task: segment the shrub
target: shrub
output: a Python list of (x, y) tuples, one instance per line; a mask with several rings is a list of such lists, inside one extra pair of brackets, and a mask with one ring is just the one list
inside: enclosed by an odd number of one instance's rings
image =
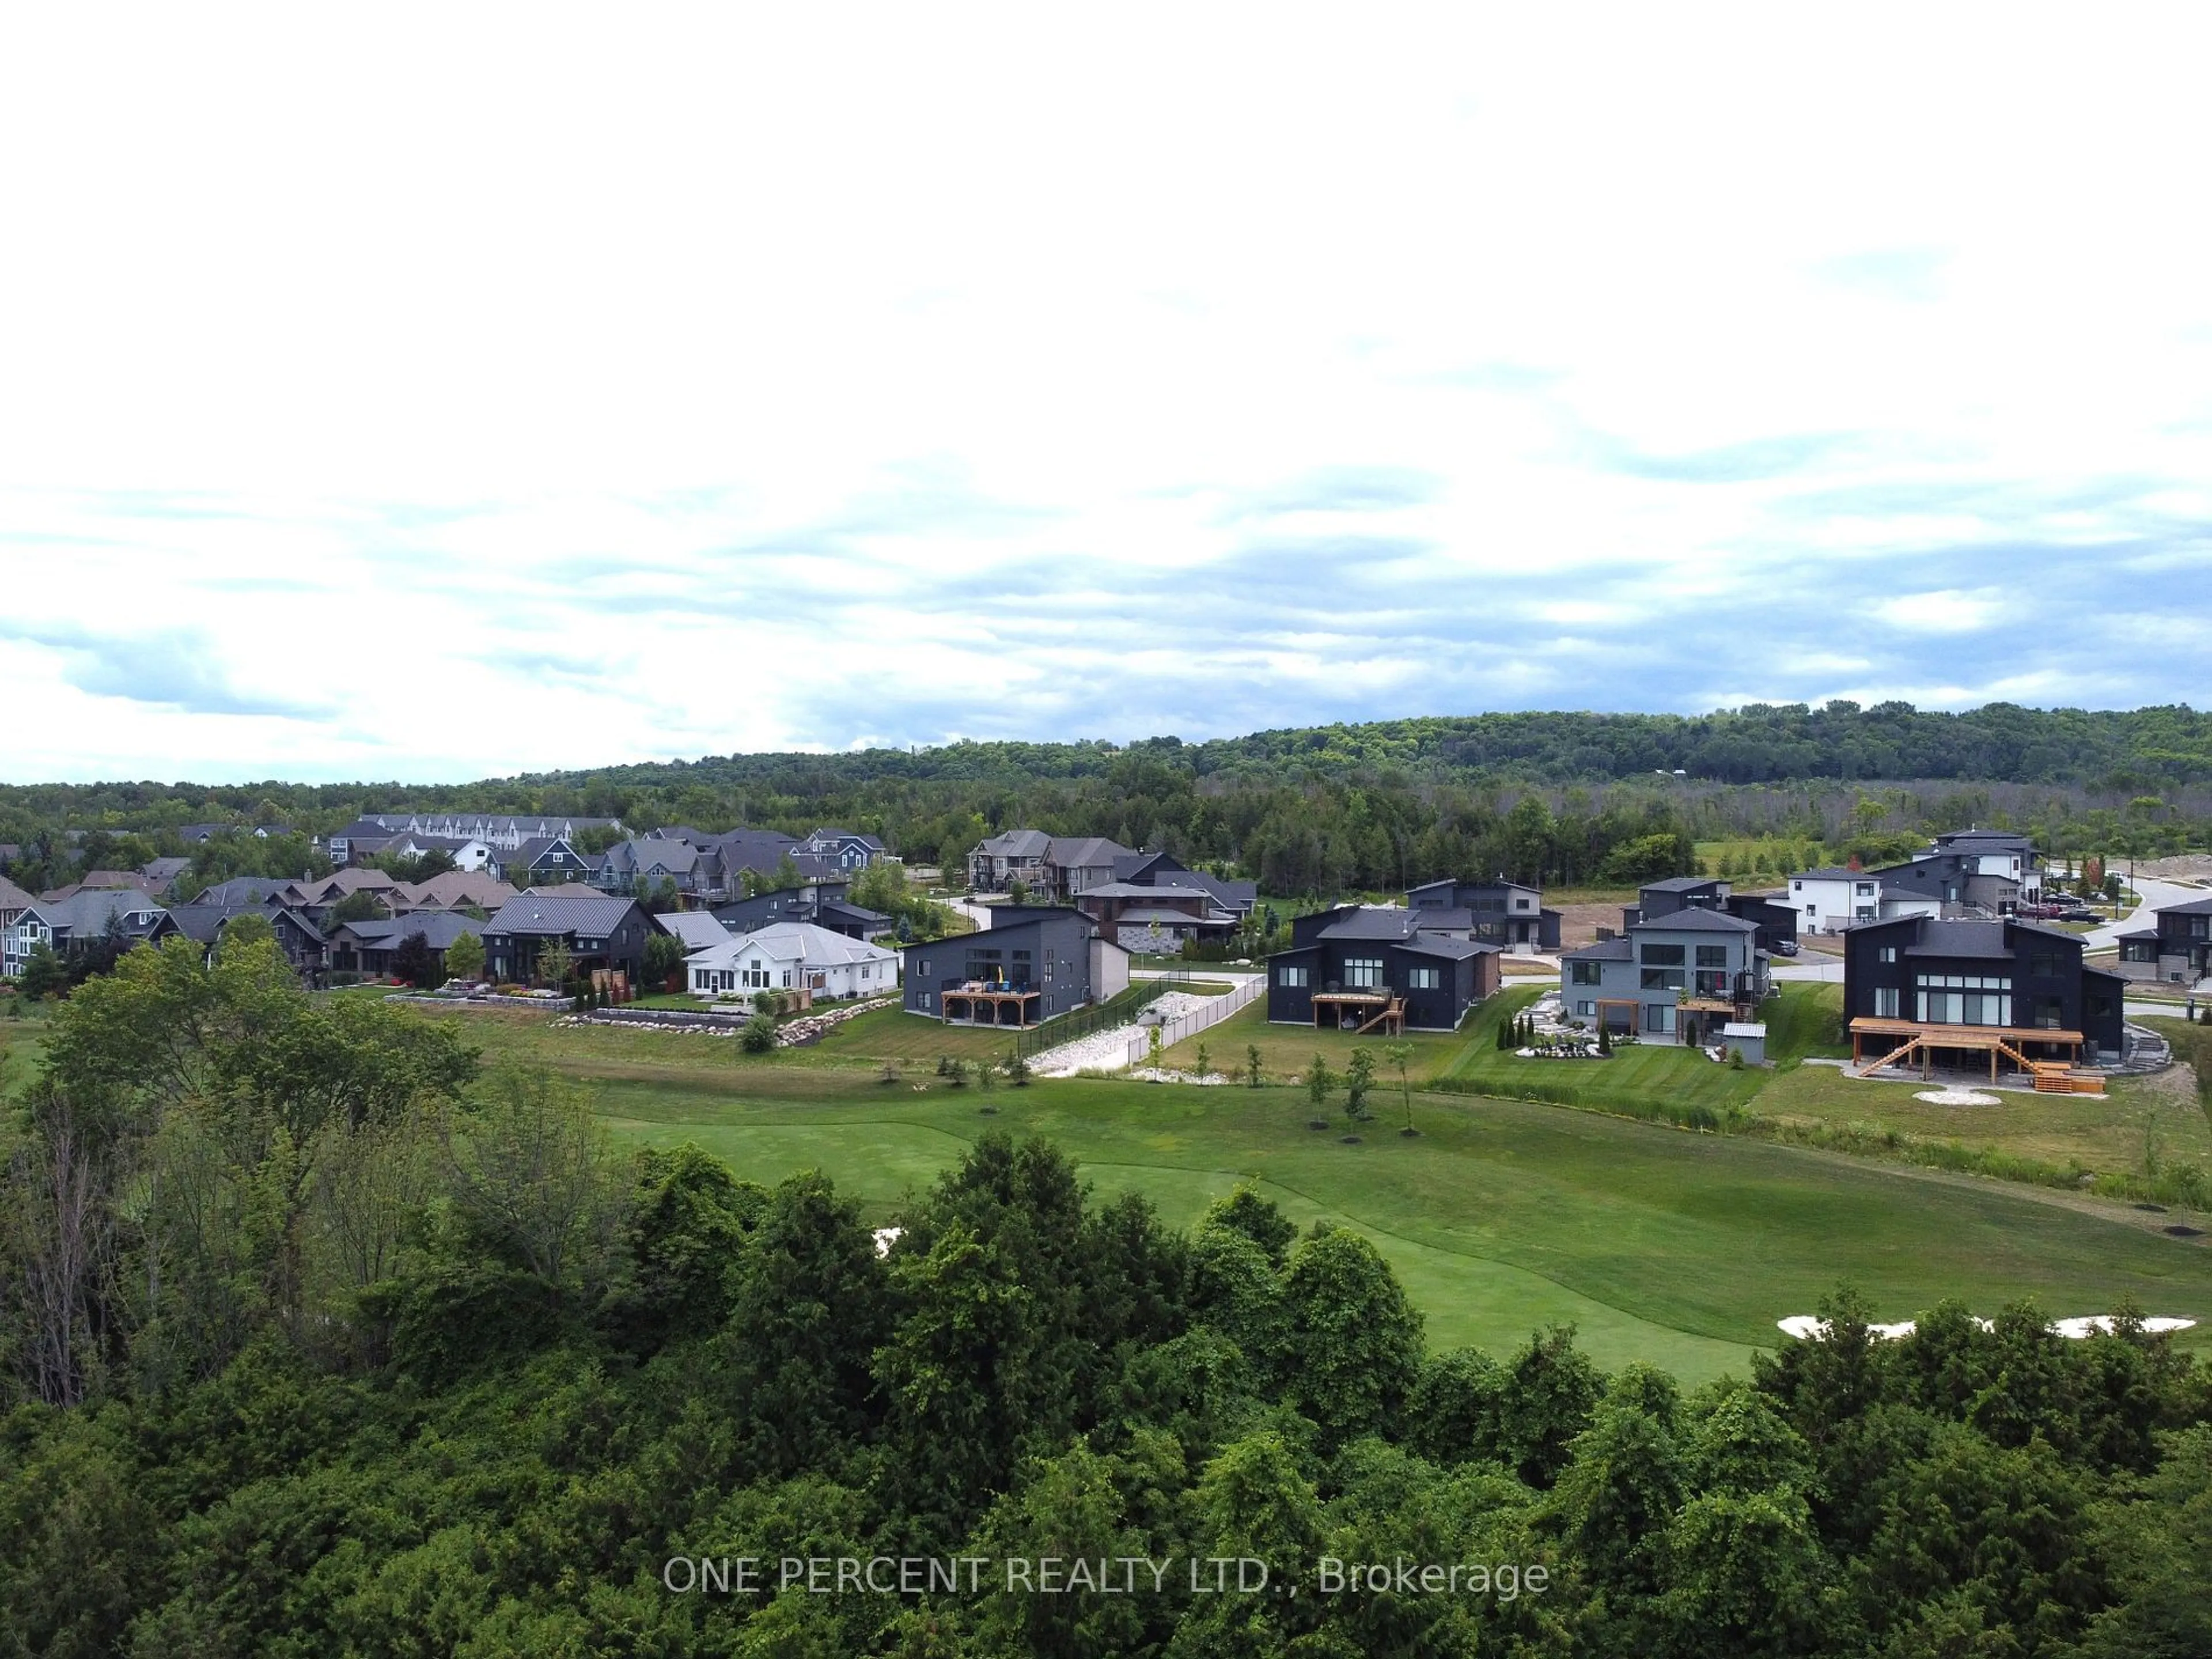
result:
[(773, 1017), (763, 1012), (758, 1012), (748, 1019), (740, 1034), (740, 1042), (744, 1051), (750, 1054), (762, 1054), (772, 1050), (775, 1045), (776, 1025)]

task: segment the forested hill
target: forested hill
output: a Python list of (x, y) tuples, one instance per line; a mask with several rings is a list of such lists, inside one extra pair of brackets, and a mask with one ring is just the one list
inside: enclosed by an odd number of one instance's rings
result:
[[(1825, 705), (1754, 705), (1697, 716), (1576, 712), (1511, 712), (1276, 730), (1191, 744), (1167, 736), (1117, 747), (1105, 744), (967, 743), (912, 750), (872, 750), (828, 755), (763, 754), (708, 757), (688, 766), (647, 765), (604, 769), (591, 775), (643, 787), (683, 781), (773, 785), (797, 772), (815, 772), (847, 783), (881, 778), (1012, 781), (1101, 775), (1121, 752), (1148, 752), (1175, 759), (1198, 773), (1262, 781), (1298, 776), (1313, 769), (1332, 777), (1385, 769), (1454, 782), (1484, 777), (1535, 782), (1591, 781), (1680, 770), (1691, 777), (1734, 783), (1825, 779), (1912, 779), (2050, 784), (2113, 781), (2119, 792), (2212, 778), (2212, 716), (2180, 705), (2127, 711), (2039, 710), (2003, 702), (1960, 714), (1919, 710), (1898, 701), (1866, 707), (1839, 700)], [(582, 775), (554, 775), (544, 782), (580, 782)]]

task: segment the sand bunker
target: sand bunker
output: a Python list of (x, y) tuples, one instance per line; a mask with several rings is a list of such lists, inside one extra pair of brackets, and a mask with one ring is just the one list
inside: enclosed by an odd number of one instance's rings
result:
[[(2046, 1328), (2063, 1338), (2079, 1340), (2112, 1330), (2116, 1316), (2106, 1315), (2061, 1319)], [(1797, 1340), (1826, 1340), (1827, 1324), (1811, 1316), (1791, 1316), (1778, 1322), (1778, 1328)], [(2148, 1334), (2162, 1334), (2192, 1328), (2196, 1322), (2188, 1318), (2147, 1317), (2139, 1322), (2142, 1330)], [(1887, 1324), (1869, 1324), (1869, 1333), (1879, 1340), (1898, 1340), (1913, 1334), (1916, 1322), (1907, 1321)], [(1976, 1316), (1972, 1322), (1984, 1331), (1994, 1329), (1990, 1321)]]

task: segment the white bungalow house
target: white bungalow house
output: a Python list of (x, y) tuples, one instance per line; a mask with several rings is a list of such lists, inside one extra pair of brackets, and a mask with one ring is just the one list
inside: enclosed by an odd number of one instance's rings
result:
[(845, 998), (895, 992), (899, 982), (898, 952), (804, 922), (779, 922), (690, 953), (686, 959), (690, 994), (702, 998), (748, 998), (761, 990), (807, 989), (820, 998)]

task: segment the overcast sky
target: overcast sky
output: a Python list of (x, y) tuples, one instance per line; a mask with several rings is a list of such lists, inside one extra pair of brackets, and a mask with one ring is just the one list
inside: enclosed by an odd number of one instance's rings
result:
[(1923, 705), (2212, 703), (2212, 298), (2200, 9), (1751, 8), (1227, 9), (1143, 7), (648, 8), (10, 8), (0, 54), (0, 778), (446, 779), (741, 750), (994, 738), (1138, 737), (1513, 707), (1695, 711), (1746, 701), (1906, 698)]

